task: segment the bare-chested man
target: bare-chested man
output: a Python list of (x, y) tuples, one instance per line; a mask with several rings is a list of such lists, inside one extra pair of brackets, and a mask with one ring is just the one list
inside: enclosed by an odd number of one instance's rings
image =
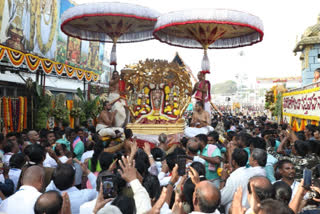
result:
[(200, 71), (197, 76), (199, 81), (195, 84), (193, 89), (191, 95), (195, 94), (194, 98), (198, 101), (202, 101), (204, 105), (204, 110), (211, 114), (211, 105), (222, 117), (222, 113), (219, 110), (211, 101), (211, 86), (210, 81), (206, 80), (205, 79), (205, 73), (204, 73)]
[(117, 71), (113, 71), (112, 77), (110, 81), (109, 82), (109, 88), (110, 92), (109, 95), (108, 100), (110, 103), (114, 103), (111, 110), (114, 111), (116, 108), (117, 112), (115, 115), (115, 121), (114, 125), (117, 127), (123, 127), (126, 123), (126, 111), (125, 107), (126, 105), (125, 96), (122, 96), (126, 93), (125, 90), (125, 83), (122, 76), (122, 79)]
[(204, 109), (204, 105), (201, 101), (197, 101), (195, 107), (193, 114), (191, 124), (190, 122), (190, 127), (187, 127), (185, 130), (185, 135), (188, 137), (193, 137), (199, 134), (208, 134), (208, 132), (213, 131), (213, 128), (211, 126), (211, 119), (210, 114), (206, 111)]
[(107, 136), (111, 136), (113, 138), (121, 136), (123, 132), (123, 129), (119, 127), (114, 127), (115, 121), (115, 115), (117, 114), (117, 110), (111, 112), (112, 105), (107, 101), (106, 101), (103, 108), (104, 108), (100, 114), (97, 121), (96, 131), (99, 135), (103, 137)]

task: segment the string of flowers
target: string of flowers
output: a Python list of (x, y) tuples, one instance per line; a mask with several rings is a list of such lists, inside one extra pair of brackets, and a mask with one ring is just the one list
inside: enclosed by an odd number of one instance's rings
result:
[(20, 100), (18, 99), (16, 100), (15, 101), (15, 107), (16, 105), (15, 114), (15, 131), (20, 132), (19, 127), (19, 120), (21, 116), (20, 113)]
[(14, 131), (13, 127), (14, 129), (13, 124), (12, 109), (12, 104), (11, 99), (9, 96), (8, 102), (9, 106), (8, 104), (9, 110), (9, 118), (8, 118), (10, 121), (10, 131), (13, 132)]
[(8, 127), (7, 112), (7, 99), (4, 97), (2, 98), (3, 102), (3, 112), (4, 118), (3, 116), (4, 120), (4, 126), (6, 131), (8, 131)]
[(20, 105), (19, 113), (20, 117), (19, 120), (18, 131), (23, 131), (23, 127), (24, 115), (24, 99), (23, 97), (19, 97)]
[(1, 98), (0, 99), (0, 127), (1, 129), (5, 128), (6, 132), (21, 132), (26, 126), (23, 125), (27, 125), (26, 117), (27, 113), (26, 109), (27, 103), (27, 98), (25, 97), (13, 98), (7, 97), (3, 97)]
[(27, 97), (24, 97), (24, 115), (23, 120), (24, 118), (23, 122), (24, 121), (23, 129), (26, 129), (27, 127)]

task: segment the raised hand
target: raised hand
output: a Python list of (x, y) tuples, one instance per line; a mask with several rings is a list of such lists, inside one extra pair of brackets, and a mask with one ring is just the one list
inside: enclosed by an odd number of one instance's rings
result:
[(67, 192), (63, 192), (62, 195), (63, 201), (62, 203), (61, 214), (71, 214), (71, 206), (69, 197)]
[(119, 164), (121, 168), (121, 171), (119, 168), (118, 171), (123, 179), (128, 183), (136, 179), (137, 179), (136, 170), (135, 166), (134, 168), (135, 161), (130, 162), (129, 157), (125, 158), (127, 157), (122, 156), (122, 160), (119, 161)]
[(114, 199), (112, 198), (104, 199), (103, 194), (103, 185), (101, 182), (100, 187), (99, 194), (97, 198), (95, 206), (93, 212), (95, 214), (102, 208), (110, 201)]
[(245, 209), (242, 205), (242, 194), (243, 192), (242, 187), (239, 187), (235, 193), (233, 199), (231, 207), (231, 211), (233, 211), (230, 213), (237, 214), (244, 214), (246, 211), (246, 207)]
[(190, 169), (188, 175), (189, 173), (189, 176), (191, 179), (194, 185), (198, 185), (196, 184), (200, 183), (200, 178), (198, 173), (194, 168), (190, 167), (188, 168)]

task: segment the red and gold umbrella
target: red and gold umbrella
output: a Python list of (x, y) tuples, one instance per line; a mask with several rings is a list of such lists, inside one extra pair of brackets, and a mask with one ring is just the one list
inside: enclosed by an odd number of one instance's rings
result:
[(261, 20), (256, 16), (246, 13), (234, 10), (220, 9), (200, 9), (196, 10), (191, 10), (172, 12), (159, 16), (153, 34), (155, 38), (162, 42), (172, 45), (182, 47), (204, 49), (204, 55), (202, 63), (202, 73), (210, 73), (210, 65), (207, 53), (207, 49), (220, 49), (241, 47), (251, 45), (262, 41), (263, 37), (263, 25)]
[(63, 13), (61, 20), (61, 30), (69, 36), (78, 38), (84, 40), (106, 42), (112, 42), (113, 44), (111, 55), (111, 60), (110, 64), (116, 66), (117, 62), (116, 57), (116, 43), (123, 43), (138, 42), (153, 39), (152, 33), (158, 16), (161, 14), (158, 12), (148, 8), (132, 4), (113, 2), (105, 2), (101, 3), (94, 3), (78, 5), (69, 9)]

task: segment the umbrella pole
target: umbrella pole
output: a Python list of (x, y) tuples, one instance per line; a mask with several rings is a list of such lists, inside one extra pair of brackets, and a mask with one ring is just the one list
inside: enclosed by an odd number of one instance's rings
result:
[(110, 65), (113, 65), (114, 67), (114, 71), (116, 71), (117, 60), (116, 51), (116, 40), (114, 40), (111, 53), (110, 58)]

